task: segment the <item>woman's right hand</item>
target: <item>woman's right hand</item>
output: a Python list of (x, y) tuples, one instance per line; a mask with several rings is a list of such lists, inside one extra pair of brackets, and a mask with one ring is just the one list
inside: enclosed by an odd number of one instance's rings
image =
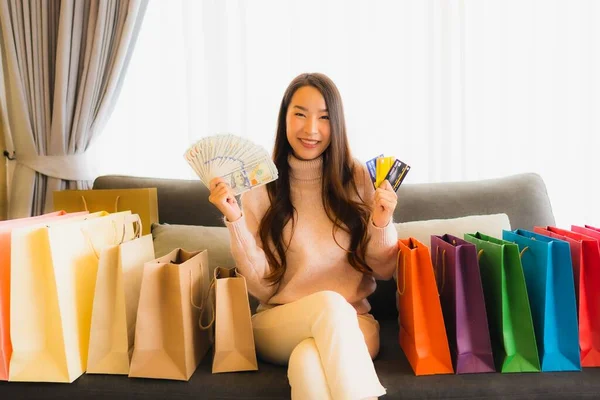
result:
[(222, 178), (218, 177), (212, 179), (209, 183), (210, 194), (209, 201), (218, 208), (221, 213), (226, 217), (229, 222), (233, 222), (241, 217), (242, 213), (233, 191), (229, 184)]

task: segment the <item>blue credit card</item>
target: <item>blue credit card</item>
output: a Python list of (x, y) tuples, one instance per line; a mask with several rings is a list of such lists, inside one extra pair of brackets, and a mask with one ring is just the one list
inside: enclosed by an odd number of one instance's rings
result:
[(367, 161), (366, 164), (368, 171), (372, 181), (374, 187), (375, 187), (376, 179), (376, 160), (381, 157), (383, 157), (383, 154), (380, 154), (380, 155), (374, 158)]

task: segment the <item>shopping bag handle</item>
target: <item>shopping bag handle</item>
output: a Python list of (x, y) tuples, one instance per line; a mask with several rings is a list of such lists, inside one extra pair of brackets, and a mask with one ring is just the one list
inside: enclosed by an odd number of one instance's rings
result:
[(523, 255), (525, 252), (525, 251), (529, 250), (529, 246), (525, 246), (523, 249), (523, 250), (520, 251), (520, 259), (522, 259)]
[[(195, 304), (193, 296), (193, 272), (191, 268), (189, 272), (190, 280), (190, 301), (192, 305), (196, 308), (201, 310), (204, 308), (205, 302), (204, 298), (201, 298), (201, 303), (199, 306)], [(200, 275), (200, 280), (201, 282), (204, 278), (204, 266), (201, 260), (199, 265)]]
[[(202, 330), (208, 330), (214, 325), (216, 316), (216, 297), (212, 304), (211, 311), (212, 309), (212, 314), (210, 322), (206, 325), (202, 324), (204, 313), (209, 307), (207, 307), (209, 297), (211, 293), (214, 293), (216, 281), (219, 278), (216, 276), (214, 276), (210, 284), (209, 289), (206, 296), (203, 300), (203, 302), (200, 316), (199, 325)], [(240, 273), (237, 267), (234, 269), (235, 277), (241, 277), (245, 279), (244, 275)], [(196, 308), (201, 308), (196, 305), (192, 303)]]
[[(113, 226), (114, 231), (114, 235), (113, 240), (114, 245), (119, 245), (124, 243), (125, 239), (126, 228), (126, 224), (133, 221), (134, 227), (134, 235), (132, 240), (141, 238), (142, 226), (142, 222), (140, 217), (138, 214), (134, 214), (125, 219), (123, 225), (121, 239), (117, 242), (118, 233), (117, 224), (115, 220), (111, 221)], [(95, 257), (99, 259), (99, 255), (87, 230), (82, 227), (80, 230), (94, 253)]]
[[(404, 255), (403, 254), (402, 261), (403, 259), (402, 266), (402, 275), (403, 287), (401, 291), (397, 283), (397, 285), (398, 295), (402, 295), (405, 293), (406, 285), (405, 268), (406, 270), (406, 259), (405, 261), (406, 256)], [(403, 250), (399, 249), (397, 254), (396, 267), (397, 272), (399, 268), (400, 255), (401, 255)]]
[[(129, 240), (137, 239), (141, 238), (142, 228), (142, 224), (141, 217), (137, 214), (133, 214), (126, 217), (123, 222), (122, 227), (121, 239), (118, 242), (114, 241), (117, 245), (123, 244), (125, 242), (126, 226), (128, 224), (131, 222), (133, 224), (134, 230), (133, 238)], [(116, 239), (118, 229), (117, 228), (117, 224), (114, 220), (112, 221), (115, 234)]]
[[(525, 252), (525, 251), (529, 250), (529, 246), (525, 246), (520, 252), (519, 254), (520, 258), (520, 260)], [(478, 265), (480, 260), (482, 253), (483, 255), (484, 250), (482, 249), (480, 249), (477, 255), (477, 256)]]
[[(99, 254), (87, 230), (82, 227), (80, 229), (82, 234), (86, 240), (93, 252), (96, 258), (99, 259)], [(125, 227), (123, 227), (123, 236), (120, 242), (117, 241), (117, 231), (116, 222), (112, 220), (113, 230), (114, 234), (112, 242), (116, 245), (123, 243), (123, 242)]]
[[(213, 325), (215, 320), (216, 311), (214, 301), (212, 307), (210, 307), (212, 309), (212, 314), (211, 319), (207, 325), (203, 325), (202, 321), (205, 312), (208, 308), (209, 297), (212, 291), (214, 293), (215, 283), (215, 278), (212, 279), (205, 297), (202, 298), (200, 306), (195, 304), (193, 298), (193, 273), (190, 269), (190, 299), (191, 303), (195, 308), (200, 310), (199, 326), (201, 330), (206, 330), (210, 329)], [(201, 279), (202, 281), (204, 277), (204, 270), (207, 268), (203, 268), (204, 265), (200, 261)]]
[[(117, 244), (121, 244), (124, 242), (125, 238), (126, 229), (125, 228), (127, 223), (133, 223), (134, 228), (134, 232), (133, 239), (137, 239), (141, 238), (142, 234), (142, 224), (141, 217), (137, 214), (131, 214), (125, 218), (123, 225), (121, 241)], [(116, 228), (116, 222), (112, 221), (115, 223), (115, 230)]]
[(90, 236), (87, 231), (83, 229), (83, 226), (81, 229), (81, 232), (92, 250), (97, 260), (98, 258), (99, 260), (99, 255), (92, 241)]
[[(519, 255), (520, 259), (522, 259), (524, 252), (528, 250), (529, 248), (529, 246), (526, 246), (520, 251)], [(537, 239), (533, 237), (529, 238), (532, 240), (536, 240)], [(518, 245), (517, 246), (519, 245), (514, 241), (510, 242)]]
[(445, 286), (446, 266), (446, 262), (445, 257), (446, 251), (444, 248), (442, 251), (442, 286), (440, 290), (439, 288), (438, 279), (438, 275), (437, 270), (438, 272), (439, 251), (440, 247), (438, 245), (436, 248), (436, 258), (434, 272), (435, 277), (436, 281), (436, 286), (438, 289), (438, 296), (439, 294), (440, 296), (443, 291)]
[[(85, 211), (90, 212), (88, 208), (87, 202), (84, 196), (82, 194), (81, 198), (84, 206)], [(121, 196), (117, 196), (115, 202), (114, 213), (117, 213), (118, 211), (118, 205), (120, 197)]]

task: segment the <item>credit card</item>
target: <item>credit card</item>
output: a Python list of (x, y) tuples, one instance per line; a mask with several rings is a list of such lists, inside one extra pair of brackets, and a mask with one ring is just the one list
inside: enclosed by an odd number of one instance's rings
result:
[(400, 160), (396, 159), (393, 164), (385, 178), (385, 179), (389, 181), (395, 191), (397, 191), (407, 174), (410, 170), (410, 166)]
[(395, 158), (393, 157), (381, 157), (376, 160), (376, 179), (375, 186), (377, 189), (385, 179), (391, 168), (394, 162)]
[(380, 155), (372, 159), (367, 161), (366, 164), (367, 168), (373, 184), (375, 188), (376, 178), (376, 160), (381, 157), (383, 157), (383, 154), (380, 154)]

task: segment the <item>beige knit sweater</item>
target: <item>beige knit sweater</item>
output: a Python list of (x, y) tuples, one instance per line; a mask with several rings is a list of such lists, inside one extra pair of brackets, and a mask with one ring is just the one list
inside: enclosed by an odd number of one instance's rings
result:
[[(392, 277), (395, 267), (397, 251), (397, 233), (391, 221), (385, 228), (378, 228), (371, 221), (367, 227), (371, 238), (367, 251), (366, 263), (375, 271), (372, 277), (355, 270), (347, 261), (346, 251), (339, 247), (332, 235), (333, 224), (326, 215), (321, 198), (322, 158), (306, 161), (289, 156), (291, 201), (297, 211), (295, 231), (286, 254), (287, 268), (280, 284), (272, 285), (263, 278), (272, 270), (264, 254), (258, 231), (259, 223), (269, 207), (268, 194), (264, 185), (242, 194), (242, 217), (233, 222), (224, 221), (230, 232), (232, 253), (239, 271), (245, 276), (249, 292), (262, 303), (274, 305), (292, 302), (315, 292), (329, 290), (339, 292), (361, 314), (369, 312), (370, 308), (367, 298), (376, 288), (375, 278), (387, 280)], [(355, 174), (357, 186), (365, 203), (371, 207), (374, 190), (366, 168), (357, 161), (358, 170)], [(337, 241), (343, 248), (349, 248), (350, 236), (339, 229), (335, 232)], [(291, 222), (284, 229), (285, 244), (289, 242), (291, 231)]]

